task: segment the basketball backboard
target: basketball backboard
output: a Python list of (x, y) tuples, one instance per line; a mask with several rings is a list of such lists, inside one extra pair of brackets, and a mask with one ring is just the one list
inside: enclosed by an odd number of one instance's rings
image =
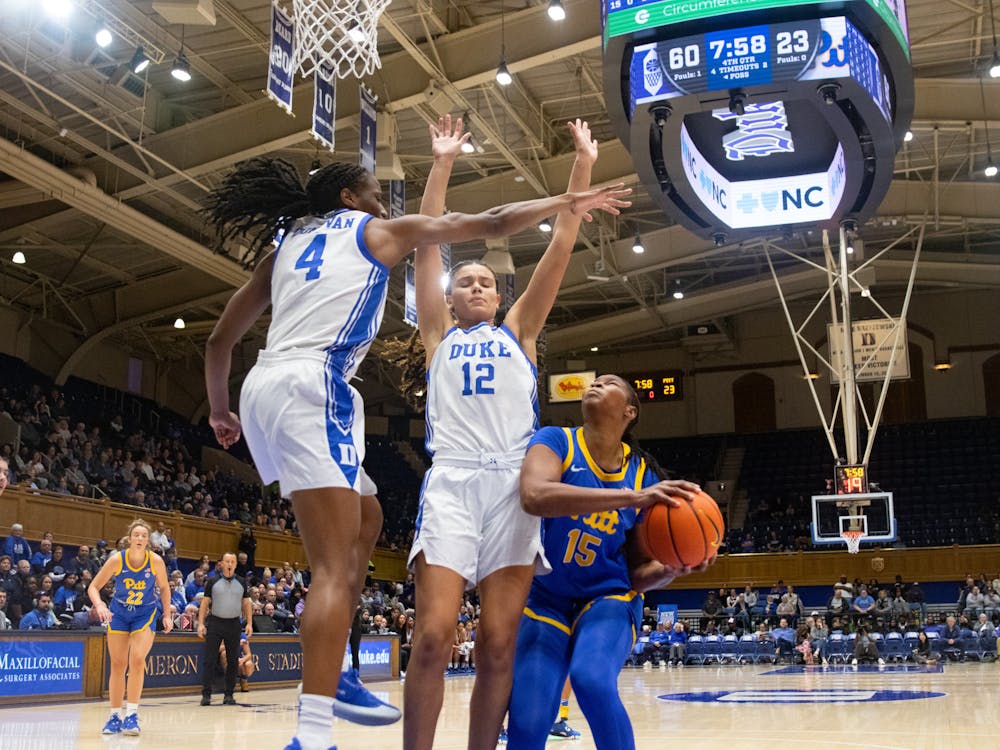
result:
[(889, 542), (897, 540), (897, 532), (893, 506), (893, 495), (888, 491), (874, 493), (826, 495), (812, 495), (812, 516), (811, 531), (813, 544), (844, 544), (841, 531), (858, 530), (865, 532), (864, 542)]

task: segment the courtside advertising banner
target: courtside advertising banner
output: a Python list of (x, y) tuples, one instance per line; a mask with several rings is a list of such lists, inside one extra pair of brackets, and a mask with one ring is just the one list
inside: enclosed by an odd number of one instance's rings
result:
[(360, 158), (359, 165), (374, 175), (376, 164), (376, 98), (373, 92), (362, 85), (360, 89)]
[(62, 694), (83, 694), (83, 673), (84, 645), (82, 641), (70, 642), (44, 639), (0, 641), (0, 697)]
[(289, 114), (292, 114), (292, 94), (294, 79), (293, 51), (294, 43), (294, 22), (278, 5), (272, 4), (270, 55), (266, 94)]
[(596, 371), (588, 371), (572, 372), (549, 375), (549, 403), (577, 402), (581, 401), (583, 393), (596, 378)]
[(405, 180), (391, 180), (389, 183), (389, 209), (390, 219), (394, 219), (405, 215)]
[(314, 75), (315, 87), (314, 102), (311, 133), (322, 145), (330, 151), (334, 151), (335, 133), (334, 125), (335, 121), (336, 89), (333, 71), (325, 66), (321, 66)]

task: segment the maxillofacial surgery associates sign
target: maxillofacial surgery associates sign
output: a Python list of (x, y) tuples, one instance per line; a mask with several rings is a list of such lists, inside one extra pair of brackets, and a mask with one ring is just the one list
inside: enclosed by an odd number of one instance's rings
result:
[(0, 642), (0, 696), (78, 693), (83, 693), (83, 665), (84, 643), (79, 643), (41, 640), (14, 640)]

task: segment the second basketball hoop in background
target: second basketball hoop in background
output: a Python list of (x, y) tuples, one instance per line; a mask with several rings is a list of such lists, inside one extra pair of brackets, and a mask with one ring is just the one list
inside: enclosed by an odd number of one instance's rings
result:
[(392, 0), (293, 0), (295, 36), (294, 64), (303, 76), (307, 76), (323, 67), (331, 69), (338, 78), (354, 76), (359, 78), (372, 73), (381, 66), (377, 45), (377, 34), (379, 19)]

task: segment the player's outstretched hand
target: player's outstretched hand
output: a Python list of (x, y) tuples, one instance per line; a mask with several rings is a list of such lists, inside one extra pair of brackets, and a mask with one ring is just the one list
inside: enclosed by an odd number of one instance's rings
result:
[(645, 507), (657, 503), (664, 503), (678, 508), (683, 500), (691, 502), (701, 490), (700, 486), (685, 480), (665, 480), (642, 490), (636, 496), (635, 507)]
[(582, 121), (578, 118), (575, 122), (571, 121), (567, 123), (569, 129), (574, 142), (577, 160), (587, 160), (591, 164), (595, 163), (598, 157), (598, 143), (592, 137), (589, 125), (586, 121)]
[(572, 200), (570, 210), (573, 215), (580, 216), (587, 222), (594, 220), (589, 212), (595, 210), (599, 210), (614, 215), (618, 215), (621, 208), (626, 208), (632, 205), (631, 201), (622, 200), (632, 192), (631, 188), (625, 188), (623, 182), (618, 184), (602, 188), (593, 189), (589, 191), (577, 193), (571, 193)]
[(209, 423), (213, 430), (217, 440), (222, 447), (227, 449), (239, 440), (241, 435), (241, 424), (238, 416), (234, 413), (230, 411), (225, 413), (212, 413), (209, 418)]
[(453, 125), (451, 115), (449, 114), (439, 118), (437, 125), (431, 124), (429, 128), (432, 145), (432, 154), (435, 159), (449, 159), (454, 160), (461, 152), (461, 148), (471, 137), (471, 132), (463, 133), (463, 120), (460, 116)]

